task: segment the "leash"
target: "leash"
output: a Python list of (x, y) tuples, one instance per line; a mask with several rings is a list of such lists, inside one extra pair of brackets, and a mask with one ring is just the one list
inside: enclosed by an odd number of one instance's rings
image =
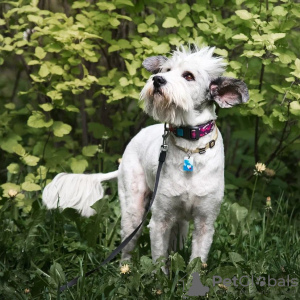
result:
[[(159, 157), (159, 163), (157, 171), (155, 180), (155, 184), (152, 196), (150, 201), (147, 207), (143, 218), (141, 222), (137, 227), (128, 237), (124, 239), (118, 247), (114, 249), (108, 257), (103, 261), (102, 261), (100, 265), (94, 269), (90, 271), (86, 272), (84, 276), (87, 277), (94, 273), (98, 270), (104, 265), (111, 261), (115, 256), (121, 252), (124, 247), (125, 247), (138, 231), (141, 227), (146, 219), (149, 212), (151, 208), (155, 198), (159, 182), (160, 175), (162, 167), (166, 157), (166, 153), (168, 149), (168, 144), (167, 146), (166, 140), (169, 134), (169, 129), (165, 123), (164, 129), (163, 142), (161, 149)], [(81, 276), (78, 276), (59, 288), (59, 291), (62, 292), (71, 287), (77, 284), (78, 280)]]

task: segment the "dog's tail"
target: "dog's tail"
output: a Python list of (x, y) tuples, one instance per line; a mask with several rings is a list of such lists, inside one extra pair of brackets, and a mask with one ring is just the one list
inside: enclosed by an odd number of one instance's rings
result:
[(114, 171), (106, 174), (101, 173), (97, 174), (73, 174), (61, 173), (56, 176), (51, 183), (46, 186), (43, 192), (43, 202), (49, 210), (59, 207), (63, 209), (70, 207), (77, 210), (84, 216), (92, 216), (96, 211), (90, 207), (97, 201), (103, 197), (104, 191), (101, 182), (117, 178), (118, 174), (118, 171)]

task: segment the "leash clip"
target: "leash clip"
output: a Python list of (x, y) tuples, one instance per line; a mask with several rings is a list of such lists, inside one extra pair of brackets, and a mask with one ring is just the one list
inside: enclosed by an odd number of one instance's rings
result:
[(164, 134), (162, 136), (163, 140), (163, 144), (161, 146), (161, 151), (167, 152), (166, 151), (168, 150), (168, 146), (166, 142), (167, 138), (168, 137), (170, 132), (169, 128), (165, 122), (164, 127)]

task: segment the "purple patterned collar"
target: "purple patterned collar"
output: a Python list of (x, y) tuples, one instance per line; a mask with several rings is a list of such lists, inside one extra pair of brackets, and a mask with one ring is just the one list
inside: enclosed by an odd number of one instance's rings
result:
[(212, 120), (208, 122), (207, 123), (194, 126), (186, 126), (174, 127), (170, 124), (170, 132), (171, 132), (177, 137), (181, 137), (188, 140), (198, 140), (202, 137), (212, 132), (215, 126), (215, 122), (216, 121)]

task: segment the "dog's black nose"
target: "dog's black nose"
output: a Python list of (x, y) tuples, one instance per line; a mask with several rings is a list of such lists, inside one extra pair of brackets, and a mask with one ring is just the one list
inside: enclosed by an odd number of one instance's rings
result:
[(151, 79), (153, 80), (154, 87), (159, 88), (161, 86), (165, 85), (167, 81), (161, 76), (155, 76)]

